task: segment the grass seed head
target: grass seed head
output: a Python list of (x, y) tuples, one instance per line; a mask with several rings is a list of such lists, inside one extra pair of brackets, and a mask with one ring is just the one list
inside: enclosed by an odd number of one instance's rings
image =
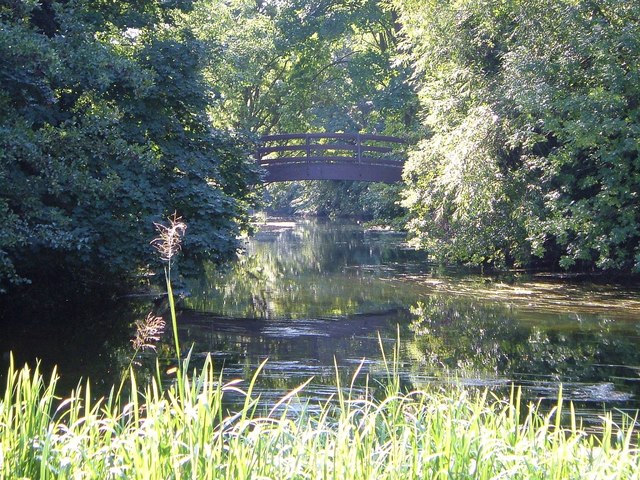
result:
[(139, 350), (151, 349), (155, 351), (156, 348), (154, 343), (159, 341), (164, 331), (165, 325), (163, 318), (159, 316), (155, 316), (150, 312), (144, 320), (135, 321), (136, 329), (135, 337), (131, 340), (133, 345), (134, 349)]
[(154, 223), (159, 236), (151, 241), (152, 246), (159, 252), (161, 259), (168, 262), (180, 251), (181, 247), (182, 239), (185, 233), (187, 226), (175, 212), (172, 217), (169, 217), (169, 224), (165, 225), (160, 223)]

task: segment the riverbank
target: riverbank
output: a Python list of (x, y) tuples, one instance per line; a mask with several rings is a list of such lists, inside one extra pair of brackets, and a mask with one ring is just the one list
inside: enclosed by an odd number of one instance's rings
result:
[[(393, 367), (389, 369), (384, 395), (375, 398), (369, 388), (344, 388), (337, 379), (332, 401), (317, 405), (309, 404), (298, 394), (305, 386), (290, 391), (268, 409), (257, 408), (259, 399), (253, 390), (259, 371), (250, 382), (219, 382), (209, 356), (200, 372), (185, 375), (165, 392), (155, 381), (140, 389), (132, 375), (130, 395), (113, 395), (92, 403), (89, 385), (77, 389), (62, 402), (56, 395), (56, 378), (46, 381), (38, 371), (27, 368), (9, 371), (9, 383), (0, 402), (0, 477), (5, 478), (67, 478), (144, 479), (191, 478), (207, 479), (266, 478), (414, 479), (457, 478), (635, 478), (640, 467), (639, 433), (633, 418), (617, 425), (605, 411), (599, 433), (584, 431), (572, 408), (560, 399), (550, 413), (543, 413), (534, 405), (525, 405), (515, 390), (507, 401), (495, 398), (486, 392), (454, 387), (401, 392)], [(243, 405), (238, 411), (226, 411), (224, 406), (227, 395), (243, 396)]]

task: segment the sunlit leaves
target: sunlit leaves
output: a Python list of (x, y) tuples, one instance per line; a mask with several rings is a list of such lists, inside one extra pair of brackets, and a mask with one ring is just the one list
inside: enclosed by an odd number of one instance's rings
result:
[[(633, 269), (640, 239), (637, 226), (639, 221), (636, 193), (638, 189), (638, 61), (640, 49), (638, 22), (640, 11), (635, 3), (612, 0), (591, 4), (582, 2), (539, 0), (534, 1), (440, 2), (420, 0), (396, 3), (402, 14), (408, 59), (414, 68), (428, 125), (435, 135), (421, 144), (406, 175), (414, 181), (407, 197), (415, 213), (414, 229), (424, 243), (440, 242), (443, 251), (434, 252), (449, 258), (468, 260), (471, 252), (455, 247), (464, 237), (465, 228), (450, 225), (461, 217), (466, 225), (478, 219), (478, 210), (459, 210), (459, 196), (437, 196), (439, 187), (450, 184), (451, 172), (459, 171), (459, 162), (469, 167), (475, 164), (479, 148), (500, 173), (494, 175), (498, 188), (483, 190), (489, 195), (481, 200), (486, 205), (506, 200), (506, 210), (499, 210), (512, 227), (492, 229), (501, 218), (493, 214), (483, 219), (471, 239), (483, 239), (500, 251), (507, 251), (513, 243), (519, 245), (519, 263), (527, 262), (530, 254), (558, 261), (562, 267), (591, 266), (607, 269)], [(462, 126), (471, 122), (479, 108), (489, 108), (495, 116), (496, 141), (479, 145), (473, 141), (474, 135), (458, 135)], [(447, 231), (428, 230), (437, 212), (449, 213)], [(464, 180), (482, 186), (484, 169), (475, 177)], [(418, 158), (431, 158), (441, 151), (441, 160), (426, 164)], [(423, 174), (429, 178), (424, 187), (418, 187)], [(479, 135), (484, 127), (475, 127)]]
[[(302, 132), (369, 132), (405, 136), (415, 119), (415, 96), (407, 83), (408, 69), (393, 60), (398, 39), (394, 13), (386, 2), (373, 0), (309, 1), (291, 0), (264, 4), (238, 0), (218, 9), (218, 25), (223, 37), (222, 69), (219, 83), (221, 102), (211, 109), (216, 122), (221, 125), (230, 124), (255, 134)], [(368, 201), (358, 201), (358, 192), (368, 192), (367, 188), (350, 184), (320, 185), (305, 183), (290, 191), (282, 206), (289, 208), (294, 198), (297, 211), (338, 214), (362, 214)], [(388, 208), (377, 205), (374, 210), (393, 217), (400, 209), (395, 205), (397, 195), (384, 197)]]

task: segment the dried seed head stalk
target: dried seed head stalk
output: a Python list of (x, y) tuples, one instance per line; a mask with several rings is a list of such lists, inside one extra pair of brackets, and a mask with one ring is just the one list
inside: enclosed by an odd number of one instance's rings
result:
[(154, 223), (154, 224), (160, 236), (151, 241), (152, 246), (160, 253), (161, 259), (170, 262), (173, 256), (177, 254), (181, 248), (182, 237), (184, 236), (187, 226), (175, 212), (172, 217), (169, 218), (169, 225), (165, 225), (158, 223)]
[(151, 349), (155, 351), (157, 347), (152, 343), (159, 341), (164, 331), (165, 325), (163, 318), (159, 316), (155, 316), (150, 312), (145, 320), (139, 320), (135, 322), (136, 328), (136, 332), (135, 337), (131, 340), (133, 345), (134, 349), (139, 350)]

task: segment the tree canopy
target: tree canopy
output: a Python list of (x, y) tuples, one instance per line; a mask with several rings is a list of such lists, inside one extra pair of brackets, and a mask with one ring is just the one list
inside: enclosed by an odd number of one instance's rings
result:
[[(221, 101), (216, 118), (217, 124), (244, 130), (250, 135), (299, 132), (362, 132), (405, 136), (407, 128), (415, 122), (416, 96), (407, 82), (411, 69), (394, 61), (399, 37), (396, 13), (388, 2), (373, 0), (290, 0), (275, 2), (235, 0), (211, 10), (209, 23), (216, 25), (222, 36), (224, 66), (217, 81)], [(270, 186), (266, 205), (281, 211), (320, 215), (362, 215), (371, 217), (392, 218), (404, 213), (399, 204), (398, 188), (354, 182), (296, 182), (295, 184)]]
[(214, 36), (202, 35), (197, 26), (193, 1), (94, 2), (21, 0), (0, 3), (0, 185), (0, 207), (3, 219), (0, 229), (0, 287), (25, 280), (60, 257), (80, 270), (106, 268), (115, 272), (132, 272), (152, 261), (148, 242), (153, 236), (153, 223), (175, 211), (190, 225), (184, 249), (189, 260), (222, 259), (235, 251), (235, 236), (246, 224), (247, 210), (254, 200), (248, 184), (257, 178), (256, 168), (249, 162), (244, 142), (228, 130), (214, 128), (209, 115), (216, 93), (209, 76), (220, 64), (220, 43)]
[(501, 0), (471, 1), (399, 0), (395, 2), (403, 28), (405, 61), (413, 67), (426, 124), (432, 134), (424, 137), (413, 152), (406, 173), (405, 205), (412, 211), (411, 228), (423, 247), (441, 259), (493, 265), (536, 265), (542, 261), (551, 266), (640, 271), (640, 212), (638, 205), (640, 162), (638, 155), (639, 112), (640, 4), (616, 0), (595, 2), (571, 0)]
[[(272, 202), (301, 212), (401, 217), (408, 211), (408, 225), (418, 244), (436, 259), (490, 266), (532, 266), (640, 271), (639, 136), (640, 7), (637, 2), (565, 0), (257, 0), (139, 0), (132, 2), (61, 0), (0, 1), (0, 127), (0, 288), (27, 280), (38, 268), (60, 260), (90, 272), (95, 264), (118, 272), (133, 271), (152, 262), (148, 241), (153, 235), (153, 223), (176, 210), (190, 226), (183, 249), (192, 266), (204, 259), (224, 259), (236, 250), (235, 236), (247, 226), (247, 212), (256, 202), (259, 173), (248, 156), (259, 135), (289, 132), (343, 131), (399, 135), (413, 141), (403, 188), (354, 183), (301, 183), (269, 189)], [(401, 189), (405, 210), (397, 205)]]

